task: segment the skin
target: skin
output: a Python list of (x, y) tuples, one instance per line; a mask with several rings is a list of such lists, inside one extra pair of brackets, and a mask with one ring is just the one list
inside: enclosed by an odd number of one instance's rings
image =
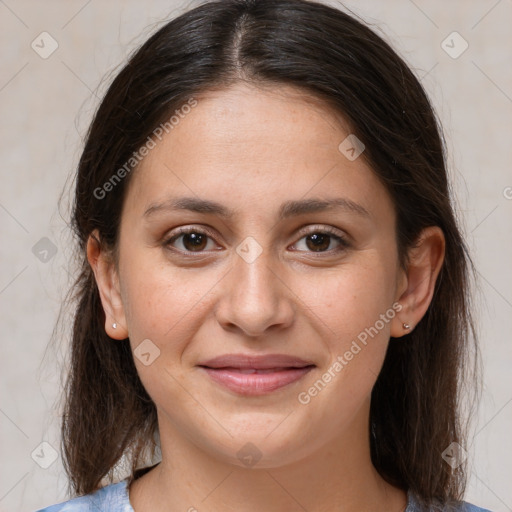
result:
[[(406, 505), (406, 494), (382, 480), (370, 460), (368, 422), (371, 391), (381, 368), (390, 336), (400, 337), (408, 332), (402, 324), (416, 325), (428, 309), (444, 255), (444, 237), (438, 226), (424, 229), (405, 269), (398, 265), (394, 207), (389, 195), (361, 156), (351, 162), (337, 148), (351, 131), (345, 121), (322, 103), (289, 86), (265, 88), (239, 83), (224, 90), (211, 91), (197, 98), (198, 103), (148, 155), (132, 176), (123, 207), (117, 263), (90, 237), (87, 255), (96, 277), (106, 317), (105, 330), (115, 343), (129, 336), (133, 350), (146, 338), (159, 348), (161, 354), (147, 366), (134, 357), (141, 380), (157, 406), (163, 462), (131, 485), (129, 498), (136, 512), (181, 510), (216, 511), (403, 511)], [(240, 396), (216, 384), (197, 365), (202, 361), (225, 353), (286, 354), (313, 361), (316, 367), (299, 381), (266, 395), (254, 397)], [(307, 405), (298, 402), (298, 394), (308, 390), (358, 338), (397, 302), (403, 307)], [(368, 216), (339, 208), (279, 220), (277, 211), (284, 201), (314, 198), (345, 197), (367, 209)], [(144, 213), (151, 204), (182, 196), (213, 200), (237, 212), (231, 220), (214, 214), (185, 211), (161, 211), (145, 218)], [(165, 245), (179, 226), (193, 226), (197, 232), (211, 231), (198, 253), (186, 234)], [(317, 251), (307, 235), (320, 232), (329, 226), (350, 242), (345, 248), (332, 237)], [(249, 264), (235, 250), (249, 236), (255, 239), (263, 252)], [(238, 459), (237, 452), (249, 442), (256, 446), (262, 458), (251, 468)]]

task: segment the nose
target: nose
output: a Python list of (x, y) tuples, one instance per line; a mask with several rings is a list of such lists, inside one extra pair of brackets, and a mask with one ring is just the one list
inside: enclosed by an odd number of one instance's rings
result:
[(238, 330), (251, 337), (258, 337), (270, 330), (284, 329), (292, 324), (294, 318), (295, 310), (293, 298), (294, 294), (283, 278), (283, 274), (271, 260), (272, 257), (268, 250), (264, 250), (252, 263), (235, 254), (233, 266), (223, 281), (220, 300), (217, 305), (216, 312), (216, 319), (224, 329), (231, 331)]

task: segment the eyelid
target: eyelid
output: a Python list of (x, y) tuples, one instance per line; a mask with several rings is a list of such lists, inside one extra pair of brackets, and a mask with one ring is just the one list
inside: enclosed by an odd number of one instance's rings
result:
[(304, 236), (310, 234), (319, 232), (332, 235), (335, 237), (341, 238), (345, 240), (349, 237), (342, 230), (326, 225), (310, 225), (312, 224), (306, 226), (299, 229), (298, 233)]

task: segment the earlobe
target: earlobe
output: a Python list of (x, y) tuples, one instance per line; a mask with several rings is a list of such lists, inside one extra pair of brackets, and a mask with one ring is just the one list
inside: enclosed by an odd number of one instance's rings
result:
[(94, 230), (89, 236), (87, 244), (87, 258), (94, 273), (102, 304), (105, 314), (105, 331), (109, 337), (119, 340), (126, 339), (128, 335), (123, 304), (121, 298), (118, 276), (110, 254), (105, 251), (102, 247), (98, 231)]
[(408, 265), (405, 274), (405, 283), (400, 289), (397, 301), (401, 304), (402, 308), (393, 321), (391, 328), (391, 337), (400, 337), (411, 332), (424, 316), (431, 302), (434, 292), (436, 282), (443, 264), (445, 251), (445, 238), (441, 229), (437, 226), (431, 226), (423, 229), (418, 238), (417, 243), (408, 251)]

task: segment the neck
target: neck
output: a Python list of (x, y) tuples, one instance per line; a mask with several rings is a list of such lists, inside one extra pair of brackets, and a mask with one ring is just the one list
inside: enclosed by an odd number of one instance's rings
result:
[(292, 510), (314, 512), (344, 512), (379, 511), (404, 512), (406, 505), (406, 493), (388, 484), (377, 472), (371, 462), (368, 437), (357, 433), (367, 432), (368, 416), (367, 412), (354, 419), (356, 423), (343, 436), (322, 444), (302, 458), (284, 466), (264, 456), (252, 468), (235, 465), (197, 446), (160, 416), (159, 420), (162, 456), (162, 462), (146, 474), (133, 482), (130, 491), (130, 500), (135, 512), (181, 510), (191, 512), (207, 510), (213, 512), (261, 512), (280, 512), (284, 510)]

